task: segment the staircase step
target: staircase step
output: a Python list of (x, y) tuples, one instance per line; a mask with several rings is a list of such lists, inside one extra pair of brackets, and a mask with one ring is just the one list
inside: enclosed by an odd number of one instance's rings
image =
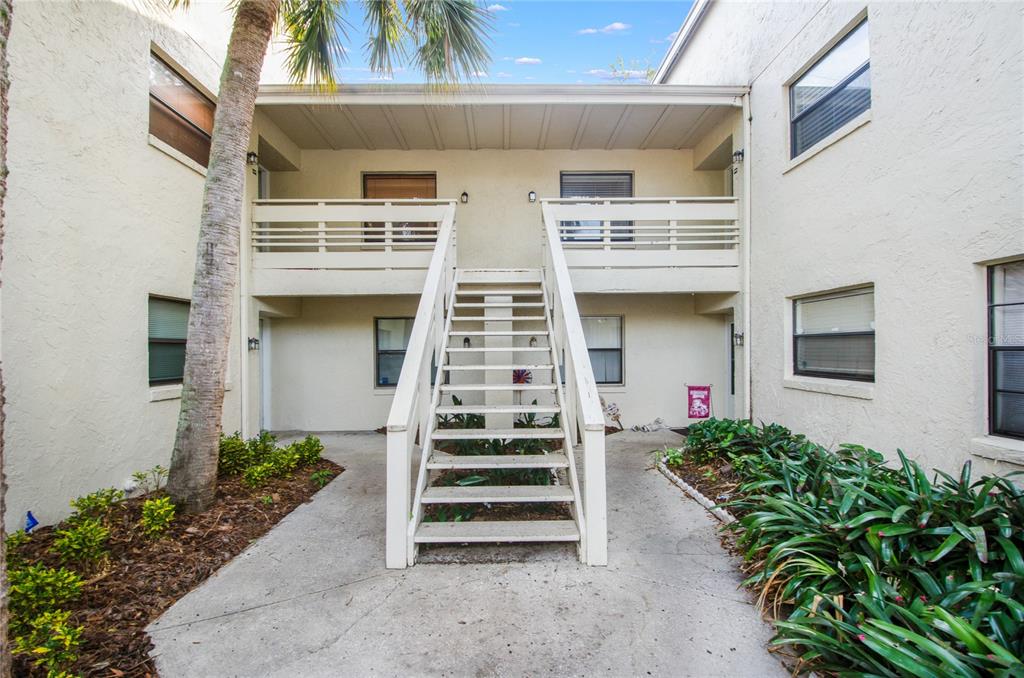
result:
[(464, 289), (460, 286), (456, 291), (456, 296), (538, 296), (543, 294), (542, 290), (538, 287), (527, 289), (517, 289), (497, 288), (481, 290), (468, 290)]
[(456, 302), (454, 305), (455, 308), (523, 308), (527, 307), (532, 308), (541, 308), (545, 306), (545, 302)]
[(554, 369), (554, 364), (522, 364), (500, 365), (475, 364), (473, 365), (442, 365), (441, 369), (448, 372), (463, 371), (505, 371), (524, 370), (535, 371), (550, 370)]
[(452, 353), (459, 352), (469, 353), (472, 352), (551, 352), (551, 346), (533, 347), (511, 346), (513, 347), (473, 347), (469, 348), (459, 347), (446, 347), (445, 350)]
[(550, 333), (546, 331), (518, 330), (511, 330), (503, 331), (499, 330), (473, 331), (459, 331), (453, 330), (449, 332), (449, 336), (524, 336), (547, 337)]
[(428, 469), (443, 470), (502, 469), (561, 468), (568, 468), (568, 459), (564, 453), (555, 453), (524, 455), (453, 455), (436, 451), (431, 454), (427, 464)]
[(556, 405), (531, 405), (472, 405), (450, 406), (440, 406), (436, 407), (436, 413), (442, 415), (453, 414), (520, 413), (543, 414), (554, 414), (560, 412), (560, 407)]
[(501, 429), (436, 429), (432, 434), (433, 440), (502, 440), (525, 439), (563, 439), (565, 435), (563, 428), (523, 428)]
[(547, 320), (546, 316), (510, 316), (506, 317), (484, 316), (452, 316), (452, 322), (484, 322), (495, 321), (506, 322), (510, 321), (515, 322), (527, 322), (525, 321), (541, 322)]
[(556, 384), (442, 384), (440, 387), (441, 392), (464, 391), (503, 391), (507, 390), (516, 391), (552, 391), (556, 389)]
[(572, 489), (565, 485), (525, 485), (523, 486), (466, 486), (428, 487), (422, 496), (422, 503), (521, 503), (544, 502), (570, 502), (574, 499)]
[(515, 542), (544, 542), (579, 541), (579, 532), (576, 523), (571, 520), (539, 520), (537, 521), (480, 521), (433, 523), (423, 523), (418, 527), (414, 539), (416, 543)]
[(505, 285), (528, 284), (540, 284), (542, 277), (539, 269), (460, 269), (458, 276), (459, 285), (470, 284), (501, 284)]

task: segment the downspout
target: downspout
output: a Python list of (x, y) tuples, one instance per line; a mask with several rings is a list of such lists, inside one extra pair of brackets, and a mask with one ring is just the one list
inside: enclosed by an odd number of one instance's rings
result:
[(243, 216), (240, 225), (238, 299), (239, 328), (238, 337), (239, 354), (238, 397), (240, 412), (240, 428), (244, 438), (255, 434), (250, 430), (248, 401), (249, 397), (248, 389), (250, 372), (248, 343), (249, 333), (250, 304), (248, 295), (251, 266), (251, 238), (252, 196), (251, 165), (247, 164), (245, 170)]
[(743, 294), (742, 307), (744, 327), (744, 340), (743, 345), (745, 393), (743, 410), (747, 419), (752, 419), (752, 386), (751, 349), (752, 336), (750, 315), (751, 303), (750, 299), (751, 231), (752, 200), (751, 193), (751, 119), (750, 90), (742, 96), (743, 134), (743, 147), (744, 151), (743, 164), (743, 221), (744, 225), (743, 250), (743, 275), (742, 284)]

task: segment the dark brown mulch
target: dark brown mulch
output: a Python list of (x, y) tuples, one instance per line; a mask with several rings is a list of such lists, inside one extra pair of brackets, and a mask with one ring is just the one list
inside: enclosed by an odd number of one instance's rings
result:
[(715, 460), (709, 463), (701, 464), (692, 459), (684, 458), (683, 463), (679, 465), (670, 465), (669, 468), (689, 484), (715, 503), (722, 503), (734, 498), (734, 493), (741, 483), (741, 478), (733, 471), (729, 461)]
[[(153, 644), (143, 629), (178, 600), (265, 533), (298, 506), (306, 502), (321, 488), (308, 479), (314, 471), (327, 470), (340, 474), (344, 469), (328, 460), (297, 470), (293, 477), (274, 479), (262, 488), (249, 488), (237, 478), (220, 478), (214, 505), (207, 512), (176, 517), (165, 535), (157, 539), (146, 538), (138, 528), (143, 498), (132, 498), (117, 505), (110, 519), (109, 561), (96, 572), (80, 573), (87, 582), (78, 601), (64, 608), (73, 610), (72, 621), (85, 627), (78, 661), (70, 671), (85, 676), (156, 676), (156, 670), (148, 654)], [(54, 527), (45, 527), (33, 533), (30, 542), (19, 553), (23, 562), (41, 562), (54, 568), (63, 565), (49, 549), (54, 539)], [(24, 656), (16, 658), (14, 676), (44, 676), (46, 671), (31, 667)]]

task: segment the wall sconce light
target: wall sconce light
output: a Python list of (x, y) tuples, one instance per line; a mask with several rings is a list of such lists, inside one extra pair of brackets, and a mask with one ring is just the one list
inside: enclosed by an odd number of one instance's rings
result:
[(463, 347), (466, 348), (470, 348), (471, 346), (471, 341), (469, 337), (468, 336), (464, 338), (463, 343)]
[(529, 191), (528, 195), (528, 199), (530, 203), (535, 203), (537, 199), (537, 195), (535, 191)]
[(248, 337), (248, 350), (252, 351), (254, 350), (258, 350), (260, 345), (260, 340), (255, 337)]
[(733, 164), (737, 164), (743, 161), (744, 157), (744, 149), (740, 149), (733, 152), (732, 156)]
[(534, 348), (532, 347), (536, 347), (538, 342), (536, 337), (531, 337), (529, 340), (529, 347)]
[(733, 332), (733, 342), (734, 346), (741, 347), (744, 345), (744, 333), (740, 332)]
[(253, 151), (251, 151), (246, 154), (246, 161), (248, 165), (255, 166), (259, 165), (259, 157), (257, 153)]
[(469, 202), (469, 197), (468, 193), (464, 191), (461, 195), (460, 198), (461, 203), (465, 204)]

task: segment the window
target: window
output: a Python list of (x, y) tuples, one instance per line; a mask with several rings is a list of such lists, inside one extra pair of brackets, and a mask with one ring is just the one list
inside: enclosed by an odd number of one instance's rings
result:
[(871, 104), (871, 93), (869, 59), (869, 29), (866, 18), (833, 47), (790, 86), (791, 130), (791, 158), (794, 158), (868, 109)]
[(1024, 439), (1024, 260), (990, 267), (989, 272), (989, 333), (990, 433)]
[[(368, 199), (436, 199), (436, 173), (365, 173), (363, 177), (363, 198)], [(436, 242), (436, 235), (431, 232), (436, 224), (425, 222), (393, 222), (392, 227), (392, 238), (399, 243), (411, 243)], [(364, 229), (374, 229), (366, 231), (365, 242), (384, 242), (384, 222), (369, 222), (364, 224)]]
[(873, 287), (801, 298), (794, 301), (794, 325), (793, 348), (794, 374), (809, 376), (865, 381), (874, 381), (875, 348), (874, 299)]
[(394, 386), (398, 383), (415, 318), (376, 318), (375, 323), (376, 369), (376, 385), (383, 387)]
[[(560, 176), (560, 195), (562, 199), (595, 198), (633, 198), (633, 174), (629, 172), (562, 172)], [(560, 227), (571, 229), (571, 233), (562, 235), (562, 241), (587, 242), (601, 241), (601, 233), (602, 223), (598, 221), (566, 221), (560, 223)], [(628, 227), (616, 232), (617, 236), (612, 238), (613, 241), (632, 241), (631, 221), (616, 221), (609, 224), (614, 227)]]
[(156, 55), (150, 54), (150, 104), (149, 133), (182, 153), (204, 167), (208, 164), (215, 108), (215, 104)]
[(148, 304), (148, 331), (149, 381), (151, 385), (182, 382), (183, 376), (187, 332), (190, 302), (150, 296)]
[(616, 316), (607, 317), (585, 317), (581, 318), (586, 344), (597, 384), (623, 384), (623, 318)]

